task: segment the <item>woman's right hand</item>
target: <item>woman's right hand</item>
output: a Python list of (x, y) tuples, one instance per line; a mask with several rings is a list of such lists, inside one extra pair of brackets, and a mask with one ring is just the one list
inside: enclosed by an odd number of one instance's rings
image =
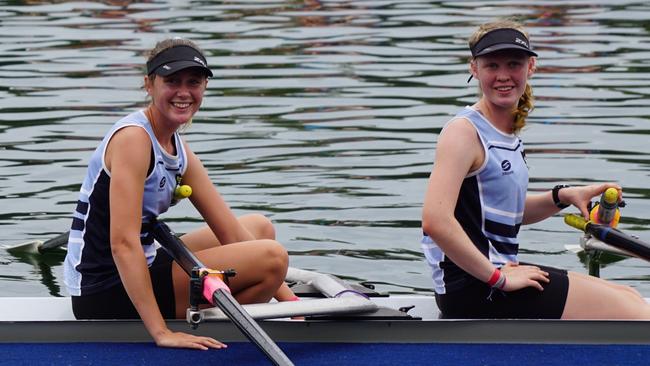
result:
[(509, 262), (500, 269), (502, 274), (506, 276), (506, 283), (503, 289), (503, 291), (509, 292), (518, 290), (527, 287), (532, 287), (538, 289), (539, 291), (543, 291), (542, 283), (549, 283), (549, 274), (536, 266), (528, 265), (520, 265), (517, 263), (513, 263)]
[(227, 348), (227, 345), (220, 342), (210, 337), (192, 335), (187, 333), (179, 332), (173, 332), (168, 329), (167, 330), (156, 336), (155, 341), (156, 345), (160, 347), (177, 348), (184, 348), (204, 350), (211, 348), (219, 349), (223, 348)]

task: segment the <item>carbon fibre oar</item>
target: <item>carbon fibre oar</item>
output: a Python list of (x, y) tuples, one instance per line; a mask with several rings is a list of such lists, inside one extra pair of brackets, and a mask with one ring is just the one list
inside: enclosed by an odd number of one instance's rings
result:
[(6, 247), (6, 250), (12, 254), (17, 253), (34, 253), (34, 254), (46, 252), (66, 245), (68, 241), (69, 231), (68, 231), (48, 240), (44, 242), (40, 240), (34, 240)]
[[(219, 308), (240, 330), (254, 344), (276, 365), (289, 366), (293, 365), (292, 361), (288, 358), (278, 346), (250, 316), (233, 297), (224, 282), (213, 276), (203, 276), (203, 296), (211, 303)], [(207, 269), (199, 260), (172, 231), (165, 223), (158, 221), (153, 224), (153, 234), (155, 238), (162, 246), (166, 248), (174, 259), (189, 276), (194, 271)]]
[(598, 224), (586, 220), (582, 217), (574, 214), (567, 214), (564, 218), (565, 223), (584, 232), (589, 234), (603, 242), (631, 253), (640, 258), (650, 261), (650, 244), (630, 236), (624, 233), (619, 230), (606, 225)]

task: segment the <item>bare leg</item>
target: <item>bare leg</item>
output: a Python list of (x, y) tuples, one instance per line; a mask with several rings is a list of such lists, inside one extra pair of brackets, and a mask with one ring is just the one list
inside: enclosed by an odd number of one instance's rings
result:
[[(268, 302), (284, 281), (288, 264), (288, 256), (283, 246), (273, 240), (257, 240), (241, 243), (235, 243), (204, 250), (195, 254), (209, 268), (233, 269), (237, 272), (236, 276), (230, 279), (229, 286), (234, 297), (241, 303), (259, 303)], [(188, 276), (175, 262), (172, 267), (172, 274), (174, 285), (174, 293), (176, 301), (176, 315), (180, 318), (185, 318), (185, 311), (189, 305), (189, 283)]]
[[(275, 240), (275, 230), (270, 220), (264, 216), (259, 214), (249, 214), (238, 217), (238, 221), (248, 230), (255, 239), (266, 239)], [(221, 244), (207, 224), (199, 229), (189, 232), (181, 237), (184, 242), (192, 252), (196, 252), (218, 246), (222, 245)]]
[[(275, 230), (270, 220), (261, 214), (250, 214), (239, 217), (239, 222), (258, 240), (241, 243), (235, 243), (222, 246), (212, 231), (207, 225), (199, 229), (183, 235), (182, 240), (199, 258), (205, 265), (211, 268), (227, 269), (234, 268), (238, 274), (231, 280), (230, 286), (234, 296), (241, 303), (253, 303), (268, 302), (274, 295), (278, 301), (285, 301), (293, 299), (294, 295), (284, 281), (288, 264), (288, 256), (283, 246), (275, 241)], [(189, 306), (189, 283), (187, 275), (175, 264), (173, 270), (174, 285), (177, 308), (177, 316), (185, 317), (185, 309)]]
[(629, 287), (615, 284), (602, 279), (573, 272), (569, 272), (569, 289), (562, 319), (650, 319), (650, 305), (641, 297), (637, 291)]
[(611, 281), (607, 281), (600, 278), (577, 272), (572, 272), (572, 275), (576, 276), (580, 276), (586, 278), (594, 279), (597, 281), (599, 281), (605, 285), (609, 286), (616, 289), (629, 292), (639, 297), (639, 298), (643, 298), (643, 296), (635, 289), (629, 286), (617, 284)]

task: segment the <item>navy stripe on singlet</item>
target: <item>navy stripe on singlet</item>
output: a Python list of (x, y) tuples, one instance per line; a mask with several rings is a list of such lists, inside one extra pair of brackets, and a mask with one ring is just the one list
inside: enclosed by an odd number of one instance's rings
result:
[(72, 222), (71, 229), (74, 230), (83, 231), (85, 227), (84, 221), (83, 220), (79, 218), (73, 217)]
[(485, 230), (488, 232), (499, 236), (511, 238), (516, 238), (520, 228), (520, 224), (515, 226), (504, 224), (497, 222), (491, 220), (485, 219)]
[(510, 151), (516, 151), (521, 146), (521, 142), (519, 142), (514, 148), (510, 148), (502, 146), (490, 145), (488, 148), (488, 150), (493, 149), (498, 149)]
[(76, 211), (81, 214), (84, 215), (86, 215), (88, 211), (89, 206), (88, 203), (78, 200), (77, 202)]
[(505, 242), (496, 241), (491, 239), (490, 242), (495, 249), (500, 253), (510, 255), (515, 255), (518, 253), (518, 249), (519, 245)]

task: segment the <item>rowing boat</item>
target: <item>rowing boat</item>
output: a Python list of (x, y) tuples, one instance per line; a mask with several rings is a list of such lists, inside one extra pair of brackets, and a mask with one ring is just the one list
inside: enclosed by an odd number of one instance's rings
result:
[[(359, 364), (390, 365), (401, 363), (409, 365), (429, 364), (429, 355), (435, 355), (437, 365), (504, 364), (503, 353), (518, 360), (519, 364), (580, 365), (590, 360), (608, 364), (642, 364), (650, 355), (650, 324), (639, 321), (612, 321), (510, 320), (440, 320), (433, 297), (424, 295), (369, 295), (369, 299), (377, 308), (367, 313), (334, 314), (327, 315), (319, 301), (329, 299), (316, 296), (307, 284), (299, 292), (302, 305), (315, 304), (310, 312), (325, 314), (309, 316), (303, 321), (286, 318), (262, 320), (258, 323), (296, 365), (355, 365)], [(165, 365), (177, 364), (169, 360), (183, 359), (182, 364), (196, 363), (252, 365), (265, 364), (265, 360), (232, 323), (224, 319), (204, 320), (196, 330), (192, 330), (186, 320), (170, 320), (167, 325), (173, 330), (208, 335), (227, 343), (230, 347), (224, 351), (197, 352), (163, 349), (153, 346), (149, 335), (140, 320), (75, 320), (71, 312), (70, 299), (66, 297), (19, 297), (15, 298), (0, 298), (0, 353), (5, 361), (14, 359), (15, 364), (55, 364), (59, 364), (101, 365), (124, 364)], [(244, 308), (254, 313), (249, 305)]]
[[(245, 305), (245, 309), (296, 364), (332, 364), (332, 358), (318, 361), (317, 354), (326, 351), (332, 357), (345, 360), (340, 364), (357, 364), (362, 362), (419, 364), (425, 362), (422, 354), (455, 352), (492, 364), (500, 364), (499, 351), (526, 357), (542, 352), (544, 357), (557, 357), (559, 364), (572, 364), (563, 357), (568, 350), (576, 354), (598, 354), (601, 361), (618, 354), (613, 360), (622, 365), (620, 351), (633, 354), (634, 362), (650, 357), (650, 323), (642, 321), (608, 320), (458, 320), (440, 319), (434, 297), (426, 294), (381, 294), (361, 285), (351, 284), (329, 275), (291, 268), (286, 278), (302, 301)], [(25, 364), (39, 364), (43, 356), (38, 352), (53, 353), (67, 363), (84, 363), (77, 354), (85, 354), (97, 364), (96, 354), (107, 347), (114, 347), (119, 354), (152, 355), (159, 357), (154, 364), (165, 364), (171, 351), (152, 347), (151, 338), (140, 320), (75, 320), (68, 297), (0, 297), (0, 355), (17, 355), (22, 346), (37, 350)], [(216, 352), (207, 362), (228, 362), (257, 364), (265, 359), (247, 343), (246, 339), (228, 319), (215, 308), (188, 313), (186, 320), (169, 320), (168, 324), (171, 330), (207, 335), (230, 344), (229, 350), (223, 354)], [(592, 250), (601, 244), (594, 238), (580, 242), (584, 250)], [(109, 364), (118, 362), (112, 354), (104, 356)], [(453, 356), (449, 364), (465, 363)], [(295, 320), (295, 316), (305, 316), (304, 320)], [(190, 353), (192, 359), (204, 357)], [(535, 364), (534, 360), (528, 359), (527, 364)], [(199, 326), (193, 330), (191, 324)]]
[[(336, 283), (342, 283), (340, 290), (350, 291), (350, 296), (326, 297), (319, 288), (319, 281), (336, 277), (297, 269), (289, 269), (288, 281), (297, 282), (292, 288), (302, 299), (296, 302), (243, 305), (246, 309), (277, 342), (357, 342), (404, 343), (492, 343), (621, 344), (650, 344), (650, 323), (637, 321), (601, 320), (458, 320), (440, 319), (434, 296), (413, 294), (405, 295), (390, 295), (380, 294), (358, 285), (352, 285), (336, 279)], [(151, 342), (150, 337), (139, 320), (76, 320), (72, 313), (69, 297), (0, 297), (0, 342)], [(224, 341), (241, 341), (245, 339), (216, 308), (202, 310), (199, 328), (193, 331), (188, 325), (194, 316), (188, 313), (188, 320), (170, 320), (170, 329), (212, 336)], [(305, 320), (295, 320), (291, 317), (307, 315)], [(499, 335), (495, 337), (495, 329), (499, 329)]]

